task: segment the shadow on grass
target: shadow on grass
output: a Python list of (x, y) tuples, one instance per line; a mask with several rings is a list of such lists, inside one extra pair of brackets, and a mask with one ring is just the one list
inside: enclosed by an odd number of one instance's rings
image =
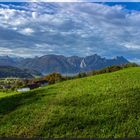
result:
[[(38, 135), (42, 137), (61, 137), (65, 135), (67, 136), (65, 137), (70, 137), (75, 136), (76, 132), (78, 137), (83, 136), (85, 136), (86, 132), (89, 136), (99, 137), (103, 136), (106, 137), (110, 136), (111, 137), (115, 137), (115, 135), (118, 137), (125, 136), (123, 137), (132, 136), (139, 136), (139, 129), (137, 128), (140, 128), (137, 123), (138, 121), (138, 117), (140, 113), (139, 109), (140, 103), (140, 88), (134, 88), (136, 89), (129, 88), (131, 89), (127, 90), (120, 91), (118, 95), (114, 101), (116, 101), (116, 102), (113, 108), (111, 103), (110, 106), (99, 106), (97, 105), (98, 110), (91, 115), (86, 113), (86, 107), (85, 110), (85, 115), (81, 116), (83, 114), (79, 115), (78, 114), (78, 108), (75, 112), (71, 113), (68, 113), (66, 109), (62, 116), (62, 112), (54, 111), (51, 115), (51, 119), (50, 117), (49, 124), (47, 121), (42, 127), (41, 131), (38, 131)], [(75, 105), (75, 103), (67, 101), (62, 100), (62, 102), (57, 102), (59, 103), (54, 105), (58, 106), (56, 105), (61, 105), (66, 107), (69, 103), (69, 109), (73, 108)], [(84, 105), (87, 107), (87, 104), (81, 104), (76, 104), (77, 109), (80, 105), (83, 107)], [(124, 99), (125, 101), (124, 102), (119, 99)], [(84, 98), (82, 99), (78, 99), (82, 101)], [(132, 115), (132, 118), (128, 117)], [(79, 136), (78, 132), (81, 132)], [(92, 118), (91, 116), (96, 116)], [(134, 122), (133, 121), (134, 117), (135, 118)], [(133, 123), (132, 124), (129, 122), (133, 122)], [(113, 96), (110, 98), (114, 98)], [(90, 105), (88, 101), (89, 107)], [(56, 118), (57, 115), (57, 120)]]
[(15, 95), (4, 98), (1, 98), (0, 101), (0, 115), (4, 115), (7, 114), (16, 109), (16, 108), (26, 104), (26, 105), (29, 104), (30, 104), (36, 101), (41, 99), (44, 96), (54, 96), (54, 94), (56, 94), (51, 92), (50, 94), (50, 90), (52, 90), (51, 86), (50, 88), (44, 89), (39, 89), (28, 92)]

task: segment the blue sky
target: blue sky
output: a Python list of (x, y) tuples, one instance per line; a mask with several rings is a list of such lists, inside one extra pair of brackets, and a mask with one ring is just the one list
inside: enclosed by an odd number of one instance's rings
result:
[(135, 10), (140, 11), (140, 2), (106, 2), (106, 4), (112, 6), (117, 5), (121, 5), (125, 7), (126, 9), (131, 10)]
[(40, 56), (48, 54), (59, 54), (67, 56), (76, 55), (80, 56), (84, 56), (91, 55), (96, 53), (104, 57), (111, 58), (117, 56), (123, 56), (132, 61), (140, 63), (140, 3), (124, 3), (120, 2), (109, 3), (105, 2), (99, 3), (80, 2), (70, 3), (71, 2), (63, 3), (46, 3), (37, 2), (35, 3), (32, 2), (28, 3), (23, 2), (21, 3), (7, 3), (1, 2), (0, 5), (0, 55), (13, 55), (25, 57), (29, 57)]

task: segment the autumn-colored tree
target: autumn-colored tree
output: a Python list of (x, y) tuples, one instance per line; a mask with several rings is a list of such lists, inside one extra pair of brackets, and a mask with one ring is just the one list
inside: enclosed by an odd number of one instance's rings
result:
[(64, 79), (61, 74), (57, 73), (53, 72), (55, 73), (50, 74), (46, 76), (45, 77), (44, 79), (48, 81), (49, 84), (53, 84), (61, 81), (64, 80)]

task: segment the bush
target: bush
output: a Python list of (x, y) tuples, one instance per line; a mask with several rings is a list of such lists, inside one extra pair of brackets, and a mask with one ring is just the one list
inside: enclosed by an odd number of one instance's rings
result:
[(63, 78), (61, 74), (57, 73), (53, 73), (48, 75), (44, 78), (44, 79), (48, 81), (49, 84), (52, 84), (65, 80), (65, 78)]
[(100, 70), (94, 70), (87, 73), (87, 76), (90, 76), (100, 74), (106, 73), (113, 72), (120, 70), (124, 68), (133, 67), (138, 67), (139, 65), (135, 63), (127, 63), (129, 64), (117, 65), (109, 66)]
[(77, 77), (80, 78), (86, 77), (88, 75), (84, 72), (80, 72), (82, 73), (79, 73)]
[(129, 63), (128, 64), (120, 65), (124, 68), (133, 67), (139, 67), (139, 65), (135, 63)]

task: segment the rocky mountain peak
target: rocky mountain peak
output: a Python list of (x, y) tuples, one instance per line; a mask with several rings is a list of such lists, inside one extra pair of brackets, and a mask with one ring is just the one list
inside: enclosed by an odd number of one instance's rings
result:
[(128, 63), (128, 61), (122, 56), (117, 56), (117, 57), (113, 59), (109, 59), (103, 58), (100, 56), (96, 54), (90, 56), (82, 57), (76, 56), (66, 57), (62, 55), (56, 55), (52, 54), (50, 55), (45, 55), (40, 57), (30, 58), (14, 59), (10, 57), (7, 58), (9, 59), (3, 59), (3, 57), (0, 57), (0, 66), (6, 65), (7, 66), (15, 66), (22, 69), (26, 69), (35, 70), (39, 72), (44, 74), (48, 74), (54, 72), (58, 72), (63, 74), (67, 73), (68, 74), (74, 74), (83, 71), (87, 71), (100, 69), (108, 66), (115, 65), (119, 65)]

